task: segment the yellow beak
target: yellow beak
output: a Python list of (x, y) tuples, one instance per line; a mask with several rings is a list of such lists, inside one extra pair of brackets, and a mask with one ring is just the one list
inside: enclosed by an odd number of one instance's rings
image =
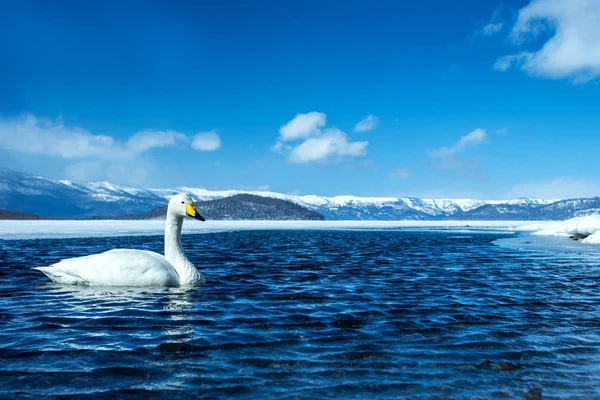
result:
[(205, 218), (200, 215), (196, 210), (195, 206), (190, 204), (186, 203), (186, 214), (191, 217), (201, 221), (205, 221)]

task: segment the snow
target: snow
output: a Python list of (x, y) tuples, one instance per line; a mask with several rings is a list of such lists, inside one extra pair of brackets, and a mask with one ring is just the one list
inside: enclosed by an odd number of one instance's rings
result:
[[(148, 194), (147, 191), (130, 186), (116, 185), (110, 182), (104, 181), (97, 182), (87, 182), (79, 185), (92, 192), (98, 192), (96, 195), (99, 197), (104, 195), (109, 196), (106, 200), (110, 201), (111, 196), (115, 198), (122, 198), (124, 193), (135, 196), (142, 194)], [(64, 183), (66, 181), (60, 181)]]
[(75, 182), (70, 180), (59, 180), (54, 183), (59, 183), (74, 189), (83, 190), (93, 193), (90, 195), (95, 198), (100, 198), (109, 201), (117, 201), (125, 198), (124, 194), (135, 196), (142, 195), (154, 195), (153, 193), (146, 190), (124, 185), (118, 185), (105, 181)]
[[(524, 223), (520, 221), (208, 221), (204, 223), (189, 220), (184, 223), (183, 234), (194, 234), (241, 230), (296, 230), (301, 229), (338, 230), (361, 229), (396, 229), (419, 228), (448, 229), (458, 228), (462, 230), (495, 228), (509, 232), (509, 228)], [(0, 239), (8, 240), (25, 239), (68, 238), (161, 235), (164, 231), (164, 221), (156, 220), (129, 221), (121, 220), (90, 220), (86, 221), (56, 220), (43, 220), (39, 221), (0, 221)]]
[(459, 208), (461, 210), (466, 212), (486, 204), (486, 201), (479, 201), (471, 199), (422, 199), (426, 204), (430, 204), (435, 207), (441, 210), (447, 212), (453, 212), (455, 207)]
[(526, 198), (517, 198), (519, 199), (514, 199), (501, 201), (495, 204), (499, 204), (520, 205), (546, 205), (554, 203), (560, 201), (560, 199), (546, 199)]
[(599, 230), (589, 236), (581, 241), (582, 243), (591, 244), (600, 244), (600, 228)]
[(517, 226), (513, 228), (514, 231), (521, 232), (532, 232), (541, 230), (544, 227), (549, 225), (550, 224), (558, 224), (558, 222), (529, 222), (525, 225)]
[(521, 231), (533, 231), (532, 235), (543, 236), (570, 237), (576, 235), (588, 236), (579, 242), (589, 244), (600, 244), (600, 215), (589, 215), (591, 216), (577, 217), (565, 221), (559, 222), (534, 223), (518, 227), (514, 230)]
[(326, 197), (313, 195), (291, 195), (268, 191), (229, 190), (215, 191), (205, 189), (188, 187), (179, 187), (175, 189), (153, 189), (153, 191), (159, 195), (168, 196), (172, 196), (179, 192), (183, 192), (188, 193), (197, 198), (203, 200), (215, 199), (228, 197), (240, 194), (248, 194), (279, 199), (286, 200), (299, 204), (313, 206), (323, 206), (327, 205), (340, 206), (351, 204), (363, 204), (374, 205), (395, 202), (400, 199), (393, 197), (360, 197), (348, 195), (330, 197)]
[[(327, 197), (322, 197), (326, 201), (332, 203), (336, 205), (342, 206), (350, 204), (358, 204), (381, 205), (385, 204), (398, 201), (398, 198), (388, 197), (360, 197), (348, 195), (343, 196)], [(300, 196), (299, 199), (306, 203), (311, 200), (311, 196)]]

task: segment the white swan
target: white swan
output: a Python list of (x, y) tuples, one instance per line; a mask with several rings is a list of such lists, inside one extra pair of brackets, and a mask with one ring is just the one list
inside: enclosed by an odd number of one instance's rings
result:
[(173, 197), (168, 204), (164, 242), (164, 248), (165, 256), (151, 251), (127, 249), (116, 249), (93, 255), (62, 260), (50, 266), (33, 268), (42, 272), (55, 282), (65, 284), (104, 286), (177, 286), (196, 285), (205, 283), (205, 278), (185, 256), (181, 242), (181, 235), (183, 220), (186, 215), (204, 221), (203, 217), (198, 213), (189, 196), (180, 194)]

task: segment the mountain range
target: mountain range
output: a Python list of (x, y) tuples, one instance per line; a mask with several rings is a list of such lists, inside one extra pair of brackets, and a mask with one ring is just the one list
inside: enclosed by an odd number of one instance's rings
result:
[(181, 187), (166, 189), (143, 189), (104, 182), (76, 182), (68, 180), (55, 180), (0, 168), (0, 208), (16, 212), (34, 214), (44, 217), (67, 218), (102, 218), (127, 216), (131, 218), (157, 218), (163, 213), (167, 200), (173, 195), (180, 192), (186, 192), (198, 202), (199, 209), (211, 214), (216, 219), (314, 219), (343, 220), (561, 220), (578, 216), (600, 213), (600, 197), (561, 200), (525, 198), (506, 200), (444, 199), (426, 199), (410, 197), (368, 197), (346, 196), (327, 197), (312, 195), (291, 195), (273, 192), (236, 190), (214, 191), (199, 188)]

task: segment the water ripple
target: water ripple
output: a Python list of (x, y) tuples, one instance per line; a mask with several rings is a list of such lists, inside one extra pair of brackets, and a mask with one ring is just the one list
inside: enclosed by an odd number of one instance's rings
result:
[(121, 289), (57, 286), (29, 267), (118, 247), (142, 248), (161, 252), (162, 237), (137, 237), (0, 241), (0, 397), (123, 398), (216, 398), (247, 397), (295, 399), (338, 398), (524, 398), (539, 398), (540, 388), (545, 398), (600, 398), (600, 259), (598, 255), (517, 250), (493, 245), (501, 234), (383, 231), (246, 231), (184, 236), (184, 245), (193, 262), (201, 267), (209, 282), (200, 288)]

